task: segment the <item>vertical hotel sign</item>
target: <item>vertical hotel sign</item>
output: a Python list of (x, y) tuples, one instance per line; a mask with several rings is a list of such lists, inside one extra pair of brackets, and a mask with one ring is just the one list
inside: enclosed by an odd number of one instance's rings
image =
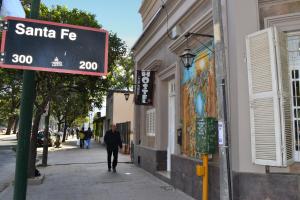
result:
[(136, 84), (135, 95), (135, 104), (140, 105), (152, 105), (153, 101), (153, 93), (154, 75), (154, 71), (141, 70), (137, 70)]

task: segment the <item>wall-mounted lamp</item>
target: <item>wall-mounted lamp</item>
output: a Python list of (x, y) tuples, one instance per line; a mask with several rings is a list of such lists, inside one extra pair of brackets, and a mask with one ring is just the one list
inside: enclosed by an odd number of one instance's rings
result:
[(127, 101), (128, 101), (130, 94), (127, 90), (124, 94), (126, 102)]
[(180, 57), (184, 67), (188, 69), (191, 67), (191, 63), (192, 64), (195, 57), (195, 54), (191, 53), (191, 49), (188, 49), (188, 48), (184, 50), (183, 54), (180, 55)]
[[(192, 53), (190, 48), (189, 47), (188, 41), (189, 37), (194, 36), (203, 37), (214, 38), (214, 36), (213, 35), (205, 34), (193, 33), (189, 32), (184, 35), (184, 36), (186, 40), (187, 46), (188, 47), (184, 50), (183, 54), (180, 55), (180, 57), (184, 67), (188, 69), (190, 68), (193, 62), (196, 55)], [(199, 41), (199, 42), (213, 53), (215, 52), (208, 47), (208, 46), (203, 43)]]

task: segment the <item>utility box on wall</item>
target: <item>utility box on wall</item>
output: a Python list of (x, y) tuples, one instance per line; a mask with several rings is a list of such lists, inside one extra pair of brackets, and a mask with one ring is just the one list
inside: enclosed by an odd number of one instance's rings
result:
[(218, 123), (216, 119), (211, 117), (207, 117), (205, 118), (197, 118), (196, 127), (196, 152), (199, 154), (213, 154), (217, 151), (218, 141)]

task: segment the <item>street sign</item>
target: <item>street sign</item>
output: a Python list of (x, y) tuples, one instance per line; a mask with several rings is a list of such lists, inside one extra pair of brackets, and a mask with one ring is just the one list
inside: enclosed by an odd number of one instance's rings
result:
[(108, 32), (102, 29), (78, 26), (51, 22), (13, 17), (6, 17), (7, 25), (2, 34), (1, 55), (1, 60), (0, 67), (29, 70), (44, 71), (64, 73), (79, 74), (99, 76), (107, 74), (108, 54)]

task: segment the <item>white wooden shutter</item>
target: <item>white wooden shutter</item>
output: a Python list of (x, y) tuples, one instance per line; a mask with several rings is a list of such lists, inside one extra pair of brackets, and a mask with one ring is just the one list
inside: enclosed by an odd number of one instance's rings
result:
[(249, 86), (250, 108), (251, 133), (252, 155), (252, 161), (256, 164), (274, 166), (285, 166), (292, 162), (292, 143), (290, 143), (292, 138), (291, 121), (291, 114), (289, 84), (289, 70), (287, 62), (287, 53), (285, 37), (284, 33), (280, 33), (274, 28), (269, 28), (264, 30), (257, 32), (247, 36), (246, 41), (248, 76)]
[(279, 80), (280, 107), (281, 115), (282, 132), (281, 137), (282, 145), (283, 167), (291, 164), (294, 162), (293, 157), (293, 152), (294, 148), (293, 143), (292, 116), (291, 93), (290, 89), (291, 87), (291, 82), (288, 59), (287, 36), (285, 33), (281, 32), (274, 28), (275, 36), (275, 41), (277, 41), (276, 47), (277, 57), (278, 74)]

